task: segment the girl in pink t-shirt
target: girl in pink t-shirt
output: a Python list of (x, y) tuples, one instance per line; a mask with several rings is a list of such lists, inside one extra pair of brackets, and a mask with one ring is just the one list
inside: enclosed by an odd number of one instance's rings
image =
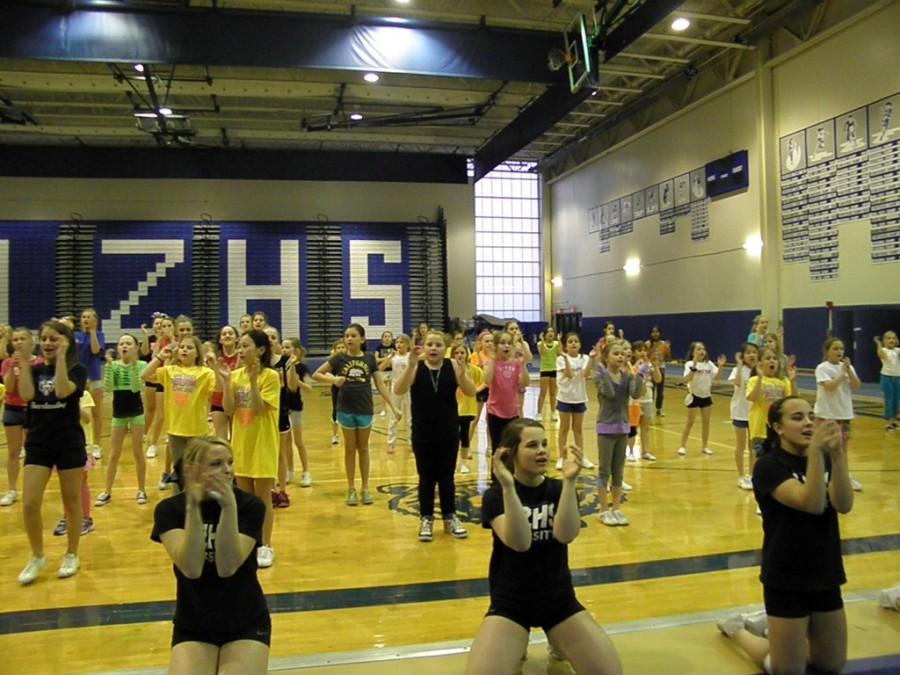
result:
[(519, 401), (518, 397), (519, 389), (527, 387), (529, 383), (525, 354), (513, 355), (513, 336), (508, 331), (496, 332), (494, 337), (495, 351), (495, 358), (485, 364), (484, 375), (484, 382), (489, 388), (490, 393), (487, 402), (487, 418), (492, 449), (500, 448), (500, 438), (505, 427), (514, 419), (518, 418)]

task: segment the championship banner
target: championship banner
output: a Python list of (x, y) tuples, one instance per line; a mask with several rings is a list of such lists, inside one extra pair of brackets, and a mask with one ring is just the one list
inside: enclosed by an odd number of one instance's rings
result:
[(55, 242), (59, 224), (55, 222), (33, 222), (0, 222), (0, 323), (36, 329), (41, 323), (54, 315), (55, 275)]
[(354, 224), (342, 226), (342, 240), (343, 263), (342, 276), (344, 289), (343, 306), (344, 324), (358, 323), (364, 327), (367, 340), (377, 340), (384, 331), (390, 331), (396, 335), (404, 330), (409, 316), (409, 246), (407, 226), (403, 224), (380, 224), (374, 225)]
[(305, 230), (301, 223), (222, 223), (220, 233), (220, 312), (224, 322), (237, 326), (241, 315), (261, 311), (265, 313), (270, 324), (278, 329), (283, 337), (301, 337), (306, 332), (306, 303), (305, 290), (301, 285), (305, 255)]
[(174, 317), (179, 314), (190, 315), (192, 302), (191, 261), (192, 222), (153, 223), (149, 222), (125, 222), (121, 223), (101, 222), (96, 225), (93, 272), (94, 306), (98, 313), (101, 330), (107, 343), (114, 344), (122, 333), (131, 333), (140, 339), (140, 324), (151, 325), (153, 312), (164, 312)]

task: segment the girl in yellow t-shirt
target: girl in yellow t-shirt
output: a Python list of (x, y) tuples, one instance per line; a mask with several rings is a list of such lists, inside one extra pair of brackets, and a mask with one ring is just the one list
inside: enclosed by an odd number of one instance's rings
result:
[(451, 357), (464, 368), (466, 373), (475, 386), (476, 395), (468, 396), (458, 387), (456, 392), (460, 433), (460, 473), (465, 474), (471, 472), (468, 463), (470, 455), (470, 446), (477, 424), (476, 414), (479, 410), (479, 403), (477, 399), (477, 392), (485, 388), (482, 368), (471, 363), (469, 350), (463, 343), (453, 348)]
[(233, 450), (234, 472), (238, 488), (261, 499), (266, 508), (263, 530), (263, 544), (257, 551), (258, 567), (270, 567), (275, 559), (271, 543), (274, 515), (271, 493), (274, 488), (278, 467), (280, 443), (278, 425), (281, 383), (277, 372), (271, 367), (272, 349), (269, 337), (262, 330), (252, 329), (241, 335), (238, 345), (241, 366), (232, 371), (222, 363), (217, 364), (216, 376), (223, 393), (223, 409), (232, 419), (231, 445)]
[(183, 484), (181, 462), (187, 442), (192, 438), (208, 434), (209, 399), (215, 383), (215, 374), (211, 368), (201, 365), (201, 354), (202, 344), (196, 336), (188, 335), (181, 338), (176, 347), (172, 344), (167, 345), (155, 355), (141, 373), (141, 379), (145, 382), (156, 382), (163, 387), (163, 417), (168, 436), (167, 448), (171, 455), (175, 480), (169, 479), (178, 491)]
[[(767, 347), (760, 351), (755, 375), (748, 380), (746, 386), (746, 397), (751, 403), (749, 414), (749, 434), (751, 446), (756, 457), (760, 457), (766, 436), (766, 424), (769, 409), (773, 402), (784, 397), (797, 395), (796, 376), (796, 367), (789, 366), (786, 373), (787, 377), (781, 378), (777, 377), (780, 366), (778, 356), (775, 350)], [(753, 464), (751, 463), (749, 474), (753, 474)]]

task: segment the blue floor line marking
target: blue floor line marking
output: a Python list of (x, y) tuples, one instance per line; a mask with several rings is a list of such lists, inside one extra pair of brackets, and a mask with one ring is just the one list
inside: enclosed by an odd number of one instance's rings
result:
[[(271, 614), (366, 607), (488, 597), (487, 579), (462, 580), (430, 582), (400, 585), (269, 594), (267, 598)], [(174, 601), (154, 601), (113, 605), (102, 605), (9, 612), (0, 613), (0, 635), (62, 629), (132, 624), (171, 620), (174, 613)], [(759, 565), (759, 550), (745, 550), (732, 552), (572, 570), (573, 583), (577, 587), (655, 579), (718, 571), (744, 569)], [(900, 533), (843, 540), (843, 555), (851, 555), (900, 550)]]

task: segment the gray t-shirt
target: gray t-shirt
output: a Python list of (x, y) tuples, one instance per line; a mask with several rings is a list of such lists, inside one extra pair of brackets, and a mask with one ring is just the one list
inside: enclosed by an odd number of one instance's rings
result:
[(378, 367), (373, 353), (366, 352), (358, 356), (352, 356), (345, 354), (338, 354), (328, 359), (333, 375), (345, 377), (345, 383), (338, 388), (337, 411), (343, 413), (359, 415), (372, 415), (374, 411), (371, 384), (371, 380)]

